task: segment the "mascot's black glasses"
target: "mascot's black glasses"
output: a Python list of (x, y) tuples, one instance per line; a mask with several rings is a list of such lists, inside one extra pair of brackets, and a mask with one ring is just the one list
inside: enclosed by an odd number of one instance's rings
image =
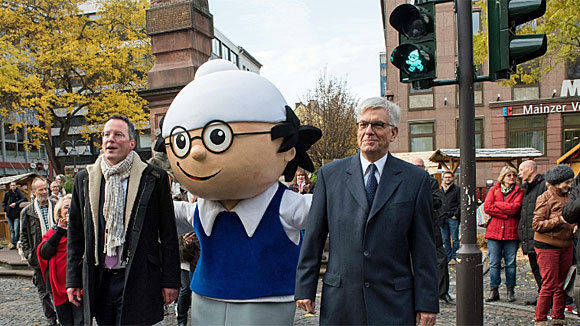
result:
[(264, 131), (237, 133), (234, 133), (231, 127), (227, 122), (220, 120), (212, 120), (206, 124), (203, 128), (201, 136), (195, 136), (191, 137), (186, 129), (180, 126), (175, 126), (171, 131), (169, 138), (169, 143), (165, 143), (166, 146), (170, 146), (174, 154), (179, 158), (185, 158), (190, 152), (192, 142), (196, 139), (201, 139), (202, 142), (205, 148), (212, 153), (217, 154), (227, 151), (231, 146), (233, 142), (234, 136), (264, 134), (268, 134), (272, 131)]

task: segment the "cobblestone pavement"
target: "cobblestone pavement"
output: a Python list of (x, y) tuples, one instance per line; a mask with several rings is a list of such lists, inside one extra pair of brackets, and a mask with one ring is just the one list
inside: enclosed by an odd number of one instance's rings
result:
[[(45, 325), (36, 289), (29, 278), (0, 277), (0, 325)], [(523, 301), (536, 297), (536, 285), (525, 257), (520, 252), (518, 258), (517, 278), (518, 282), (516, 289), (517, 302), (509, 303), (505, 300), (505, 287), (501, 287), (501, 301), (492, 303), (484, 304), (484, 325), (533, 325), (534, 307), (524, 305)], [(455, 325), (455, 306), (441, 303), (441, 312), (438, 316), (437, 325)], [(318, 310), (314, 316), (307, 316), (301, 311), (296, 311), (295, 325), (318, 325)], [(455, 293), (455, 268), (450, 265), (451, 285), (450, 293), (453, 297)], [(177, 325), (172, 309), (161, 325)], [(571, 325), (580, 325), (580, 318), (567, 312), (566, 317)], [(489, 275), (484, 275), (484, 293), (488, 292)], [(320, 305), (320, 284), (317, 299), (317, 310)], [(502, 271), (502, 281), (505, 276)]]

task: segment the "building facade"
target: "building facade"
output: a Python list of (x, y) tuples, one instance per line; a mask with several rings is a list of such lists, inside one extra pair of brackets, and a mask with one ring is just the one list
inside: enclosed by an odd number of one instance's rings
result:
[[(533, 147), (545, 154), (541, 157), (536, 159), (541, 173), (554, 166), (558, 158), (580, 141), (580, 77), (579, 60), (555, 66), (550, 72), (543, 75), (541, 81), (534, 84), (517, 84), (513, 87), (505, 86), (500, 82), (488, 82), (474, 84), (475, 114), (475, 148), (500, 148)], [(391, 145), (394, 152), (414, 152), (431, 151), (440, 148), (459, 148), (458, 133), (459, 106), (457, 85), (441, 86), (425, 90), (415, 90), (408, 84), (399, 82), (399, 70), (389, 62), (387, 66), (387, 91), (394, 96), (393, 100), (402, 108), (401, 121), (398, 141)], [(454, 78), (457, 60), (457, 24), (452, 2), (436, 5), (437, 61), (438, 79)], [(402, 0), (381, 1), (383, 12), (386, 53), (390, 54), (398, 44), (398, 32), (388, 24), (389, 15), (397, 6), (407, 2)], [(477, 187), (484, 187), (487, 180), (496, 180), (503, 163), (477, 163)], [(482, 27), (481, 21), (482, 17), (481, 12), (473, 10), (473, 32), (477, 33)], [(487, 62), (478, 68), (478, 75), (487, 75)]]
[(220, 58), (228, 60), (233, 63), (241, 70), (253, 72), (259, 74), (262, 64), (247, 51), (242, 47), (235, 44), (216, 28), (214, 28), (214, 37), (212, 40), (211, 59)]

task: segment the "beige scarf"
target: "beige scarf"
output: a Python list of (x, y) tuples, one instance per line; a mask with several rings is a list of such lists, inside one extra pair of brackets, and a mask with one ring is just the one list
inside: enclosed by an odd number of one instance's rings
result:
[(105, 194), (103, 208), (103, 213), (105, 221), (105, 239), (104, 251), (108, 256), (112, 256), (116, 255), (116, 248), (124, 245), (126, 231), (124, 226), (125, 196), (125, 192), (122, 181), (129, 177), (133, 161), (133, 156), (136, 155), (134, 151), (131, 151), (124, 160), (114, 166), (110, 166), (108, 162), (104, 159), (101, 160), (100, 165), (103, 176), (105, 179)]

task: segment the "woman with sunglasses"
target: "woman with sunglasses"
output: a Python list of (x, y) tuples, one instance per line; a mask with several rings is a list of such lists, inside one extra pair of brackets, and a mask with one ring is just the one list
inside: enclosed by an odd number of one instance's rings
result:
[(488, 192), (484, 205), (485, 212), (490, 215), (491, 219), (486, 231), (485, 237), (487, 240), (488, 251), (490, 262), (490, 292), (486, 301), (490, 302), (499, 300), (500, 298), (498, 289), (501, 283), (501, 260), (503, 257), (505, 264), (505, 273), (507, 292), (507, 298), (509, 302), (515, 301), (514, 289), (516, 284), (516, 255), (519, 244), (518, 231), (517, 233), (524, 191), (516, 184), (517, 172), (515, 168), (508, 166), (504, 166), (501, 170), (496, 183)]

